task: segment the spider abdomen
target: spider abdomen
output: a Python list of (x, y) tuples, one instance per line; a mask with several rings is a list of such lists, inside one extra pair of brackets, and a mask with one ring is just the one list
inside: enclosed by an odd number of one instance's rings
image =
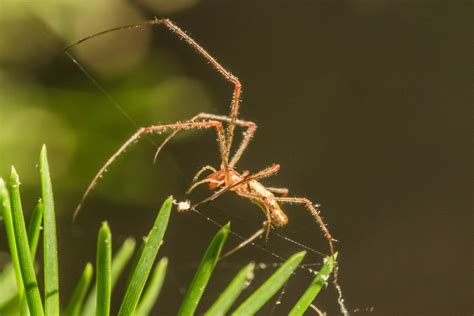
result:
[(278, 227), (280, 227), (286, 225), (288, 222), (288, 218), (278, 205), (278, 207), (276, 207), (270, 210), (270, 214), (272, 219), (273, 224)]
[(252, 195), (254, 195), (256, 200), (260, 200), (259, 201), (261, 205), (270, 215), (273, 224), (278, 227), (285, 226), (288, 222), (288, 218), (281, 208), (273, 193), (266, 189), (264, 185), (263, 185), (257, 181), (250, 181), (248, 185), (248, 189)]

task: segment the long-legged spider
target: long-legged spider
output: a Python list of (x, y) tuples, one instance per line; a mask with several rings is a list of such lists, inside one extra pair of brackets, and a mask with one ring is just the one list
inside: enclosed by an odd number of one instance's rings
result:
[[(123, 26), (103, 31), (86, 37), (72, 44), (65, 48), (66, 53), (77, 63), (68, 52), (70, 48), (94, 37), (115, 31), (142, 27), (146, 25), (162, 25), (185, 41), (196, 51), (201, 55), (228, 81), (234, 85), (231, 107), (229, 116), (201, 113), (186, 121), (163, 125), (156, 125), (140, 128), (118, 149), (98, 172), (88, 187), (75, 211), (74, 216), (76, 216), (85, 200), (103, 174), (114, 161), (120, 155), (133, 143), (139, 140), (143, 135), (171, 130), (173, 131), (164, 141), (155, 154), (155, 160), (162, 147), (180, 131), (189, 129), (214, 128), (217, 134), (217, 139), (221, 160), (219, 169), (209, 166), (205, 166), (195, 175), (188, 193), (198, 186), (207, 183), (210, 190), (214, 189), (215, 193), (206, 199), (192, 206), (179, 204), (178, 210), (186, 210), (194, 207), (199, 204), (213, 200), (226, 191), (232, 191), (258, 205), (264, 212), (266, 219), (261, 230), (244, 243), (247, 243), (264, 233), (267, 239), (271, 228), (285, 226), (289, 220), (279, 205), (283, 203), (294, 203), (303, 204), (316, 220), (328, 242), (330, 253), (334, 254), (333, 238), (319, 214), (318, 207), (306, 198), (298, 197), (287, 197), (288, 189), (267, 187), (258, 180), (275, 174), (281, 169), (277, 163), (256, 173), (251, 173), (247, 171), (240, 173), (236, 170), (235, 166), (243, 154), (255, 132), (257, 127), (254, 122), (238, 119), (241, 90), (241, 84), (237, 77), (228, 71), (212, 56), (181, 29), (168, 19), (156, 19), (137, 24)], [(241, 142), (234, 154), (230, 155), (236, 125), (246, 129)], [(207, 171), (213, 172), (203, 179), (199, 180), (200, 176)]]

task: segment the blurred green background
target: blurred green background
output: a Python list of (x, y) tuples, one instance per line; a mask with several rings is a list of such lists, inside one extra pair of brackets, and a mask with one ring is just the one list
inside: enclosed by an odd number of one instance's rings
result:
[[(244, 90), (241, 117), (258, 123), (257, 135), (238, 165), (239, 170), (257, 171), (277, 161), (283, 167), (279, 175), (263, 181), (267, 185), (289, 187), (291, 196), (305, 196), (322, 205), (321, 212), (339, 243), (340, 278), (348, 307), (357, 315), (466, 315), (472, 312), (472, 212), (471, 88), (472, 48), (471, 2), (359, 0), (333, 1), (256, 1), (140, 0), (52, 1), (0, 0), (0, 175), (6, 178), (13, 163), (21, 175), (26, 209), (32, 209), (39, 195), (37, 162), (41, 144), (47, 143), (57, 204), (62, 298), (67, 298), (86, 261), (94, 260), (95, 238), (101, 221), (108, 220), (114, 233), (114, 245), (119, 245), (130, 234), (138, 239), (147, 232), (161, 202), (170, 194), (181, 200), (195, 172), (205, 164), (220, 165), (213, 131), (184, 132), (165, 148), (155, 166), (151, 160), (162, 135), (143, 140), (118, 159), (88, 199), (76, 223), (71, 222), (72, 212), (89, 182), (106, 160), (138, 127), (184, 120), (200, 112), (227, 114), (232, 88), (193, 50), (164, 29), (150, 28), (118, 32), (91, 40), (73, 49), (72, 53), (123, 109), (128, 118), (82, 73), (62, 51), (65, 46), (89, 34), (120, 25), (138, 22), (156, 17), (170, 17), (242, 80)], [(198, 215), (174, 213), (161, 254), (169, 256), (171, 265), (164, 291), (154, 311), (173, 315), (204, 249), (217, 228)], [(233, 230), (246, 237), (259, 228), (264, 218), (255, 205), (229, 194), (199, 210), (221, 224), (231, 220)], [(326, 242), (308, 212), (297, 206), (285, 206), (291, 222), (279, 232), (314, 249), (326, 252)], [(238, 268), (250, 260), (270, 264), (279, 260), (256, 247), (247, 247), (222, 263), (203, 302), (211, 302)], [(301, 270), (288, 287), (280, 305), (270, 306), (262, 314), (283, 315), (311, 278)], [(272, 234), (267, 249), (285, 258), (300, 249)], [(333, 315), (337, 309), (334, 290), (330, 287), (316, 304)], [(0, 265), (8, 261), (4, 236), (0, 240)], [(210, 194), (204, 186), (191, 197), (195, 201)], [(304, 262), (308, 264), (321, 263), (321, 257), (314, 255)]]

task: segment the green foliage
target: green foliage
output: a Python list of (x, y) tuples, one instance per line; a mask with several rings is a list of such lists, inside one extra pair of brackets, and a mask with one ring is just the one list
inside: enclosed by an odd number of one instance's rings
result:
[[(111, 271), (111, 286), (113, 291), (115, 285), (120, 277), (123, 270), (133, 255), (135, 248), (135, 240), (129, 237), (123, 244), (112, 260)], [(84, 303), (83, 315), (94, 315), (96, 308), (96, 303), (97, 289), (94, 284), (93, 288), (90, 292), (87, 299), (85, 305)]]
[(97, 302), (96, 307), (96, 316), (107, 316), (110, 314), (111, 288), (111, 272), (112, 250), (112, 237), (110, 229), (106, 222), (102, 224), (102, 225), (99, 231), (97, 246), (96, 265), (97, 274), (96, 279), (97, 296), (96, 299)]
[(41, 201), (37, 203), (37, 205), (33, 211), (28, 228), (28, 236), (32, 258), (34, 259), (35, 257), (40, 235), (42, 221), (43, 219), (43, 205)]
[(91, 263), (87, 263), (87, 264), (80, 279), (75, 288), (69, 303), (66, 309), (65, 314), (67, 316), (77, 316), (80, 314), (80, 310), (84, 299), (92, 279), (93, 271), (93, 267)]
[(145, 284), (154, 262), (168, 224), (172, 202), (172, 197), (169, 197), (163, 204), (157, 217), (153, 227), (145, 241), (144, 247), (136, 266), (135, 267), (120, 308), (119, 315), (130, 315), (134, 312), (139, 300)]
[(239, 306), (232, 315), (253, 315), (267, 303), (288, 280), (292, 273), (298, 266), (307, 252), (303, 251), (293, 255), (262, 285), (248, 298)]
[(166, 272), (168, 263), (168, 259), (164, 256), (158, 263), (149, 282), (150, 282), (140, 301), (140, 302), (136, 310), (135, 315), (140, 316), (148, 315), (153, 307), (158, 297), (165, 279)]
[[(23, 287), (28, 303), (29, 309), (32, 315), (44, 315), (43, 305), (41, 299), (30, 250), (29, 247), (28, 240), (21, 202), (20, 191), (19, 189), (20, 185), (19, 177), (14, 168), (12, 168), (9, 185), (11, 197), (11, 205), (14, 233), (14, 237), (17, 249)], [(20, 293), (20, 300), (22, 300), (22, 293)], [(5, 192), (5, 189), (0, 188), (1, 191)]]
[(52, 186), (47, 156), (46, 146), (43, 145), (40, 155), (40, 173), (43, 209), (43, 218), (44, 264), (44, 286), (45, 308), (45, 314), (49, 316), (59, 316), (60, 307), (59, 304), (59, 287), (58, 264), (58, 255), (56, 233), (56, 220)]
[(239, 271), (239, 272), (226, 289), (222, 293), (213, 305), (209, 309), (205, 314), (206, 316), (215, 315), (224, 315), (231, 307), (235, 301), (241, 293), (246, 287), (246, 283), (251, 281), (253, 277), (253, 273), (255, 265), (254, 263), (250, 263)]
[(337, 253), (335, 253), (334, 256), (328, 257), (325, 262), (323, 266), (312, 282), (308, 288), (291, 310), (289, 314), (290, 316), (294, 316), (301, 315), (307, 310), (329, 278), (333, 270), (335, 263), (336, 263)]
[(195, 311), (205, 289), (208, 283), (217, 262), (226, 239), (230, 230), (230, 225), (229, 223), (224, 226), (221, 229), (212, 240), (204, 255), (191, 283), (187, 291), (178, 313), (178, 315), (194, 315)]
[[(40, 155), (40, 170), (42, 198), (32, 213), (27, 232), (21, 203), (19, 177), (13, 167), (8, 188), (4, 180), (0, 178), (0, 212), (3, 216), (12, 263), (0, 272), (0, 290), (4, 293), (14, 293), (9, 296), (2, 296), (0, 300), (0, 315), (14, 304), (20, 315), (60, 315), (57, 238), (53, 194), (45, 146)], [(89, 291), (94, 269), (88, 262), (63, 313), (68, 316), (89, 315), (109, 315), (111, 308), (111, 295), (116, 283), (135, 252), (135, 240), (127, 239), (112, 260), (112, 233), (107, 223), (103, 223), (98, 235), (96, 263), (96, 285)], [(155, 304), (165, 280), (168, 261), (167, 257), (159, 260), (150, 278), (149, 278), (167, 227), (172, 207), (172, 197), (169, 197), (163, 204), (150, 231), (132, 264), (131, 272), (120, 307), (119, 315), (148, 315)], [(220, 229), (211, 241), (189, 286), (179, 310), (179, 315), (194, 315), (213, 273), (230, 230), (230, 223)], [(280, 268), (252, 293), (235, 309), (232, 315), (249, 315), (257, 312), (287, 283), (305, 256), (305, 252), (298, 252), (285, 261)], [(253, 278), (255, 264), (251, 263), (242, 268), (204, 315), (226, 315)], [(336, 263), (336, 256), (327, 258), (321, 270), (290, 312), (291, 315), (302, 315), (308, 308), (329, 278)], [(42, 301), (34, 267), (35, 256), (41, 230), (41, 223), (43, 223), (44, 256), (43, 261), (45, 294)]]

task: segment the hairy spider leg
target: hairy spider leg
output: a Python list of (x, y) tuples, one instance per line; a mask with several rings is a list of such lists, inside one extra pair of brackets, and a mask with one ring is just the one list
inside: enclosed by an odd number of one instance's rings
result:
[[(295, 203), (304, 204), (316, 220), (318, 223), (324, 235), (328, 242), (330, 250), (331, 256), (334, 257), (335, 253), (333, 242), (336, 241), (332, 236), (329, 231), (320, 215), (318, 210), (315, 206), (310, 200), (306, 198), (290, 197), (274, 197), (277, 201), (285, 203)], [(345, 315), (349, 315), (349, 314), (345, 306), (341, 288), (338, 282), (339, 266), (336, 260), (333, 273), (334, 277), (332, 282), (336, 289), (338, 297), (338, 301), (341, 312)]]
[(215, 127), (218, 138), (217, 138), (220, 154), (223, 162), (224, 168), (228, 168), (227, 153), (227, 148), (225, 145), (225, 138), (224, 129), (221, 122), (217, 121), (209, 121), (205, 122), (197, 122), (179, 123), (146, 127), (141, 128), (126, 141), (111, 157), (98, 172), (89, 185), (74, 213), (73, 217), (75, 219), (85, 200), (96, 184), (109, 167), (116, 159), (119, 156), (132, 144), (140, 139), (142, 135), (153, 133), (159, 133), (170, 129), (174, 130), (178, 129), (207, 128)]
[(224, 254), (220, 256), (219, 260), (222, 260), (227, 257), (251, 243), (256, 239), (262, 235), (265, 231), (265, 222), (263, 227), (256, 231), (253, 235), (248, 238), (247, 238), (238, 245)]
[[(230, 161), (229, 166), (231, 168), (233, 168), (240, 158), (247, 147), (255, 132), (258, 126), (253, 122), (238, 119), (235, 123), (236, 125), (247, 128), (245, 132), (244, 131), (244, 136), (238, 148)], [(226, 122), (231, 124), (231, 119), (227, 116), (217, 115), (206, 113), (200, 113), (185, 122), (191, 122), (202, 119), (211, 120), (216, 120)], [(154, 156), (154, 163), (163, 147), (181, 130), (176, 130), (165, 139), (159, 147), (156, 152)], [(197, 179), (192, 181), (194, 182), (198, 180)]]
[(214, 200), (218, 197), (226, 192), (235, 188), (238, 186), (246, 183), (253, 180), (258, 180), (262, 178), (268, 177), (278, 172), (281, 166), (277, 164), (273, 164), (273, 165), (262, 170), (252, 175), (249, 175), (249, 171), (245, 171), (241, 176), (243, 179), (237, 182), (230, 186), (226, 186), (221, 189), (210, 196), (193, 205), (192, 207), (197, 207), (197, 206)]
[(225, 183), (225, 180), (218, 181), (218, 180), (210, 178), (206, 178), (201, 180), (200, 181), (194, 182), (186, 192), (186, 194), (190, 194), (195, 188), (202, 184), (209, 183), (214, 183), (216, 186), (217, 187)]
[(282, 198), (283, 197), (286, 197), (288, 195), (289, 191), (287, 188), (280, 188), (270, 187), (266, 187), (267, 190), (273, 193), (280, 194)]
[(202, 173), (208, 170), (212, 171), (213, 172), (217, 172), (217, 170), (213, 167), (209, 165), (202, 167), (195, 175), (193, 178), (192, 182), (194, 183), (194, 182), (198, 181), (199, 178)]
[[(232, 158), (231, 163), (228, 164), (232, 169), (242, 155), (244, 151), (247, 147), (256, 130), (257, 126), (254, 122), (241, 120), (237, 120), (236, 125), (248, 128), (244, 133), (244, 136), (237, 150)], [(213, 182), (216, 180), (209, 179), (205, 179), (198, 181), (199, 177), (204, 171), (209, 170), (216, 172), (217, 170), (211, 166), (205, 166), (197, 172), (193, 179), (190, 187), (187, 191), (186, 194), (190, 193), (198, 186), (205, 183)], [(226, 116), (217, 115), (206, 113), (200, 113), (185, 122), (192, 122), (198, 120), (205, 119), (216, 120), (230, 123), (232, 119)], [(157, 158), (159, 154), (166, 144), (182, 130), (175, 130), (164, 140), (158, 148), (154, 156), (154, 163), (156, 163)], [(229, 173), (227, 169), (225, 169), (225, 173)], [(221, 185), (220, 181), (215, 184)]]
[(319, 213), (319, 212), (309, 199), (305, 198), (291, 197), (274, 197), (278, 202), (289, 203), (295, 203), (304, 204), (316, 220), (318, 223), (325, 237), (328, 241), (329, 246), (331, 255), (335, 254), (333, 243), (334, 239), (330, 233)]
[(194, 189), (195, 188), (201, 184), (209, 182), (215, 182), (218, 186), (222, 184), (218, 181), (214, 179), (210, 179), (206, 178), (200, 181), (198, 181), (199, 178), (202, 173), (208, 170), (212, 171), (213, 172), (217, 172), (217, 170), (213, 167), (209, 165), (202, 167), (195, 175), (192, 180), (192, 184), (188, 190), (187, 189), (186, 194), (190, 194)]
[[(269, 234), (272, 227), (272, 222), (271, 213), (269, 209), (265, 208), (261, 208), (264, 213), (266, 217), (266, 221), (263, 224), (262, 230), (263, 229), (265, 233), (265, 243), (267, 243), (269, 238)], [(253, 194), (241, 192), (236, 192), (239, 196), (247, 198), (251, 200), (260, 200), (258, 199), (262, 197), (261, 196)]]
[(199, 119), (214, 120), (221, 121), (229, 123), (229, 125), (234, 124), (242, 127), (246, 127), (243, 138), (238, 148), (230, 160), (229, 167), (233, 168), (237, 162), (238, 162), (249, 143), (255, 133), (257, 126), (254, 122), (238, 119), (233, 123), (231, 118), (227, 116), (218, 115), (205, 113), (201, 113), (192, 118), (195, 120)]
[[(106, 30), (90, 35), (81, 39), (76, 42), (69, 45), (65, 48), (66, 53), (72, 47), (91, 39), (102, 35), (116, 31), (139, 28), (146, 26), (157, 26), (162, 25), (182, 39), (187, 43), (210, 63), (216, 71), (220, 73), (226, 80), (232, 83), (234, 87), (231, 104), (230, 117), (230, 122), (227, 127), (225, 134), (225, 140), (223, 143), (227, 148), (226, 152), (227, 154), (226, 159), (228, 159), (228, 154), (231, 148), (234, 131), (238, 115), (239, 109), (242, 86), (238, 78), (229, 71), (224, 68), (221, 64), (202, 47), (184, 31), (171, 21), (168, 19), (160, 19), (156, 18), (154, 19), (140, 23), (127, 25)], [(229, 177), (228, 173), (226, 173), (226, 177)], [(76, 64), (78, 63), (71, 57)], [(229, 170), (229, 166), (225, 167)]]

